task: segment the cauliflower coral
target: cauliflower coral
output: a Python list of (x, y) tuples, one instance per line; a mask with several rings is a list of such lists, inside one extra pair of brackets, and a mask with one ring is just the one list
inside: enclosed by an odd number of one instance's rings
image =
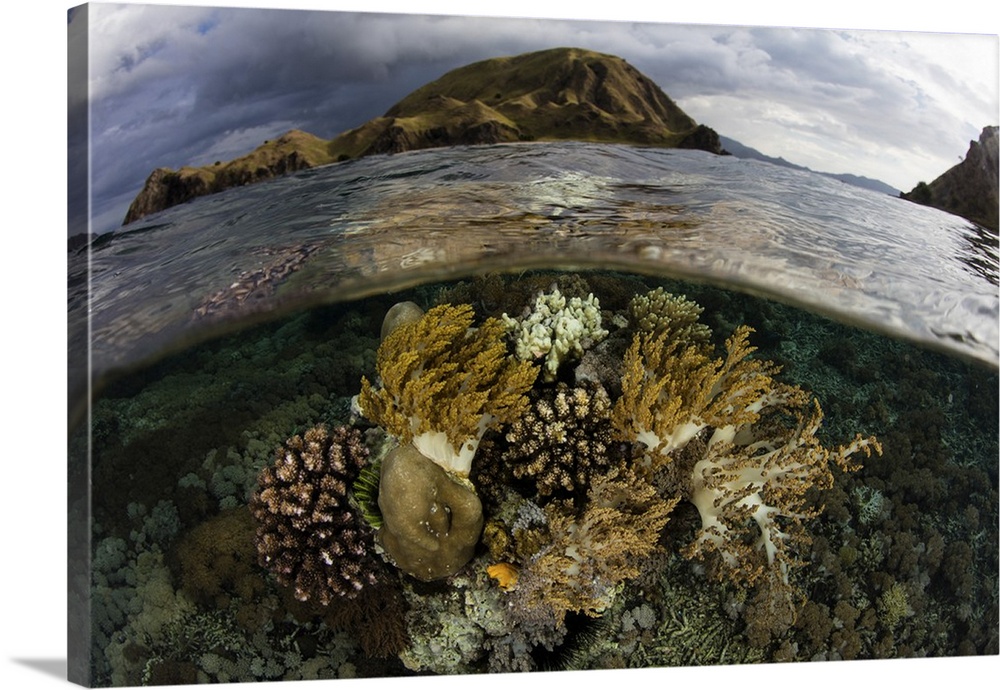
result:
[(566, 361), (580, 358), (585, 350), (604, 339), (609, 333), (603, 328), (599, 301), (591, 294), (585, 299), (574, 297), (568, 299), (554, 286), (551, 292), (538, 294), (532, 310), (519, 319), (503, 314), (501, 318), (513, 338), (517, 357), (525, 361), (544, 360), (542, 377), (546, 381), (554, 381), (562, 364)]

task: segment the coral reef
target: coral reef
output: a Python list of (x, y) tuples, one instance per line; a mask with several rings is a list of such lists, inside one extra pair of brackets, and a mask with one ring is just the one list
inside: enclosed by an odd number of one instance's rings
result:
[(487, 429), (512, 420), (522, 414), (527, 404), (526, 393), (537, 378), (537, 369), (529, 363), (513, 361), (507, 357), (502, 337), (504, 325), (496, 319), (487, 319), (477, 328), (472, 328), (473, 312), (470, 305), (442, 305), (431, 309), (418, 320), (400, 326), (391, 332), (378, 348), (377, 367), (380, 383), (377, 387), (363, 377), (358, 403), (363, 414), (405, 443), (412, 443), (425, 455), (453, 474), (467, 476), (478, 445)]
[(533, 308), (519, 318), (510, 317), (505, 313), (500, 317), (510, 333), (514, 343), (516, 356), (523, 361), (543, 360), (542, 377), (546, 382), (555, 380), (562, 364), (567, 361), (578, 360), (587, 349), (604, 339), (609, 333), (603, 328), (599, 301), (590, 293), (585, 300), (575, 296), (567, 300), (555, 285), (550, 292), (537, 295)]
[(447, 577), (457, 572), (471, 559), (480, 536), (483, 524), (482, 504), (476, 494), (410, 445), (403, 445), (390, 452), (382, 461), (378, 501), (383, 523), (378, 533), (379, 540), (398, 568), (421, 580), (428, 581)]
[[(356, 309), (319, 309), (202, 346), (110, 388), (94, 411), (94, 504), (90, 631), (95, 686), (349, 677), (996, 654), (1000, 647), (997, 572), (997, 374), (801, 312), (715, 288), (605, 273), (582, 276), (539, 273), (485, 278), (446, 288), (431, 286), (366, 301)], [(519, 362), (499, 314), (514, 313), (555, 285), (567, 301), (599, 294), (606, 337), (558, 364), (554, 382), (524, 371), (533, 363)], [(474, 446), (469, 478), (430, 462), (414, 442), (409, 409), (436, 422), (423, 428), (441, 431), (470, 410), (462, 437)], [(251, 503), (266, 510), (265, 521), (287, 525), (284, 552), (261, 564)], [(394, 540), (428, 545), (425, 561), (453, 561), (436, 573), (389, 544)], [(348, 404), (363, 375), (369, 380), (368, 419), (350, 418)], [(338, 470), (317, 469), (325, 447), (344, 443), (355, 449)], [(413, 301), (387, 319), (381, 360), (377, 354), (379, 319), (396, 300)], [(384, 484), (397, 457), (408, 455), (419, 469)], [(422, 314), (416, 306), (445, 298), (468, 303)], [(298, 563), (282, 583), (277, 562)], [(499, 392), (507, 407), (496, 414), (489, 401)], [(439, 544), (462, 528), (461, 546)], [(271, 476), (267, 504), (257, 476)]]
[[(694, 464), (687, 494), (701, 516), (702, 527), (687, 551), (692, 556), (719, 553), (731, 577), (753, 584), (765, 568), (778, 567), (783, 582), (788, 582), (788, 568), (796, 564), (787, 547), (808, 543), (803, 522), (818, 515), (818, 510), (807, 505), (807, 495), (810, 490), (831, 488), (833, 482), (832, 465), (846, 471), (858, 469), (849, 459), (855, 453), (881, 452), (881, 446), (875, 438), (858, 437), (850, 444), (833, 451), (824, 448), (815, 437), (823, 417), (818, 402), (814, 402), (812, 413), (807, 416), (803, 410), (794, 410), (796, 424), (785, 427), (769, 418), (756, 425), (740, 429), (740, 437), (716, 429), (705, 445), (704, 455)], [(768, 418), (776, 411), (767, 408)]]
[(516, 620), (523, 616), (533, 617), (545, 610), (557, 625), (562, 623), (567, 613), (577, 612), (596, 617), (612, 603), (616, 589), (621, 583), (639, 573), (637, 564), (656, 548), (661, 531), (678, 499), (663, 500), (653, 487), (632, 471), (616, 470), (592, 481), (585, 506), (579, 515), (568, 502), (554, 502), (545, 507), (545, 519), (549, 538), (542, 548), (521, 564), (517, 584), (510, 596), (510, 615)]
[(274, 573), (280, 584), (293, 588), (296, 599), (315, 600), (325, 605), (339, 597), (352, 597), (363, 587), (375, 584), (380, 570), (374, 556), (372, 531), (351, 506), (348, 499), (348, 490), (369, 455), (358, 430), (340, 426), (330, 431), (324, 426), (317, 426), (291, 438), (278, 453), (274, 464), (264, 469), (260, 475), (258, 489), (251, 499), (249, 508), (257, 522), (257, 545), (260, 564)]

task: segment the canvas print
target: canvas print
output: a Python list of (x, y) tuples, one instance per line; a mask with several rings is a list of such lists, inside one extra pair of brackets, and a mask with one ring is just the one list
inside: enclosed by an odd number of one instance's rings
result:
[(997, 36), (94, 3), (69, 11), (69, 677), (93, 687), (791, 663), (821, 668), (833, 661), (998, 655), (998, 419)]

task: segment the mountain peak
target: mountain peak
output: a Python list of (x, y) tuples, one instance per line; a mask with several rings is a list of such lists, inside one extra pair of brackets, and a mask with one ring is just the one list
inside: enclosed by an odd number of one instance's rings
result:
[(555, 48), (513, 56), (487, 59), (455, 69), (410, 93), (384, 114), (329, 141), (295, 130), (234, 161), (175, 171), (161, 167), (153, 172), (129, 209), (125, 223), (192, 198), (311, 167), (364, 156), (436, 147), (527, 141), (571, 140), (705, 150), (717, 154), (724, 153), (717, 133), (686, 115), (654, 82), (620, 57), (578, 48)]

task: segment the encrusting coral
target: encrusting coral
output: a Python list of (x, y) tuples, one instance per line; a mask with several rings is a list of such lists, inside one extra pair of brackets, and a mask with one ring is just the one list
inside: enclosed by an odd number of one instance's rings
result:
[(377, 353), (378, 387), (363, 377), (358, 403), (363, 415), (398, 438), (401, 443), (411, 443), (426, 456), (456, 475), (467, 477), (479, 442), (488, 428), (511, 421), (523, 413), (527, 404), (526, 393), (537, 378), (537, 368), (530, 363), (517, 361), (507, 356), (503, 335), (505, 326), (497, 319), (487, 319), (477, 328), (473, 328), (473, 311), (470, 305), (440, 305), (429, 310), (418, 320), (406, 323), (391, 331), (382, 342)]
[(348, 491), (369, 456), (358, 429), (342, 426), (329, 430), (321, 424), (289, 439), (278, 452), (274, 463), (261, 471), (257, 489), (250, 501), (250, 509), (257, 522), (257, 550), (260, 565), (273, 572), (280, 584), (293, 588), (295, 598), (327, 605), (338, 597), (351, 597), (364, 587), (376, 584), (382, 565), (374, 555), (373, 531), (349, 504)]

